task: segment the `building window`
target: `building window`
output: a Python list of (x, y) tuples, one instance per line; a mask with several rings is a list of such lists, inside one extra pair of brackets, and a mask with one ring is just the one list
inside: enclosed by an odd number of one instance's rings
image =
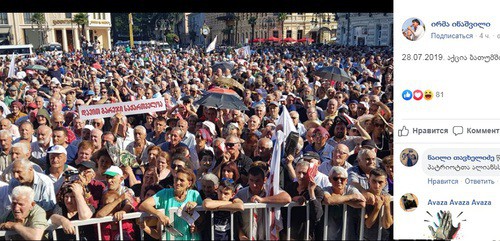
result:
[(93, 19), (96, 20), (100, 20), (105, 19), (105, 13), (93, 13)]
[(303, 30), (298, 30), (297, 33), (297, 39), (299, 39), (303, 38)]
[(97, 20), (101, 20), (105, 18), (105, 13), (93, 13), (93, 19)]
[(292, 30), (287, 30), (286, 32), (286, 36), (287, 38), (291, 38), (292, 34)]
[(68, 19), (72, 19), (72, 13), (65, 13), (65, 18)]
[(24, 18), (24, 24), (31, 24), (31, 19), (34, 14), (35, 13), (25, 13), (23, 14)]
[(0, 24), (8, 24), (7, 15), (7, 13), (0, 13)]

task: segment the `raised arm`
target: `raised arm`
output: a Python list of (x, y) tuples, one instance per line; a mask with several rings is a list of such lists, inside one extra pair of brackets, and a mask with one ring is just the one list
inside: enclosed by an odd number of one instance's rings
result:
[(289, 175), (292, 180), (296, 178), (296, 175), (293, 164), (294, 159), (295, 159), (293, 155), (288, 155), (286, 158), (286, 169), (285, 169), (289, 174)]
[(384, 112), (383, 117), (385, 120), (389, 120), (391, 118), (392, 114), (392, 113), (389, 107), (382, 102), (381, 101), (374, 103), (379, 106)]
[(371, 138), (370, 134), (362, 127), (359, 121), (355, 120), (355, 125), (360, 134), (360, 135), (363, 139), (364, 140), (370, 140)]
[(79, 215), (79, 220), (86, 220), (92, 217), (93, 216), (93, 212), (87, 203), (83, 195), (83, 187), (77, 183), (72, 183), (70, 189), (71, 187), (72, 192), (74, 193), (77, 206), (77, 210)]

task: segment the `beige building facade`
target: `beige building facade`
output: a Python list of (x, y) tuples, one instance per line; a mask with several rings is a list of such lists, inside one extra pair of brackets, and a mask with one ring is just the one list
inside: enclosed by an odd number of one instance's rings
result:
[[(211, 30), (209, 37), (210, 41), (217, 35), (218, 45), (231, 43), (231, 45), (248, 44), (252, 37), (252, 27), (248, 22), (251, 17), (256, 17), (256, 23), (254, 27), (254, 38), (263, 38), (276, 37), (282, 39), (289, 37), (297, 40), (303, 38), (312, 39), (316, 42), (327, 43), (336, 39), (337, 25), (334, 13), (287, 13), (287, 17), (282, 24), (278, 19), (279, 13), (205, 13), (205, 21)], [(234, 21), (231, 20), (233, 15), (235, 16)]]
[(353, 46), (393, 46), (393, 13), (339, 13), (338, 28), (339, 28), (338, 35), (338, 43), (342, 45)]
[(101, 48), (108, 49), (111, 47), (111, 13), (88, 13), (89, 24), (85, 26), (85, 30), (82, 35), (82, 27), (72, 22), (73, 16), (78, 13), (44, 13), (46, 24), (39, 26), (31, 22), (31, 18), (34, 13), (0, 13), (0, 41), (7, 42), (14, 45), (19, 44), (31, 44), (36, 48), (45, 43), (57, 42), (61, 44), (64, 51), (68, 51), (79, 50), (81, 46), (80, 39), (83, 34), (89, 41), (99, 40)]

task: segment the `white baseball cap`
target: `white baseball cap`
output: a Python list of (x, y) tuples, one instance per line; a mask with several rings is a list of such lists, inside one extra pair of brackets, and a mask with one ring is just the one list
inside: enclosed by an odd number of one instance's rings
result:
[(63, 154), (67, 155), (66, 147), (65, 149), (63, 146), (59, 145), (55, 145), (51, 147), (50, 147), (47, 152), (49, 154), (55, 153), (58, 154)]
[(89, 129), (91, 132), (94, 128), (94, 126), (90, 125), (86, 125), (82, 128), (85, 129)]
[(119, 175), (123, 176), (123, 171), (117, 166), (110, 166), (104, 173), (104, 175), (112, 176), (113, 177), (117, 175)]

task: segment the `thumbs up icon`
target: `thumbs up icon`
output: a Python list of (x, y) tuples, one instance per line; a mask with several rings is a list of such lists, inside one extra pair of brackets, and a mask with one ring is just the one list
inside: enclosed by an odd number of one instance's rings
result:
[(404, 90), (406, 91), (403, 91), (402, 96), (403, 99), (407, 101), (412, 99), (412, 91), (408, 90)]
[(403, 126), (403, 128), (398, 130), (398, 135), (399, 137), (408, 136), (409, 134), (409, 130), (405, 127), (407, 126)]

